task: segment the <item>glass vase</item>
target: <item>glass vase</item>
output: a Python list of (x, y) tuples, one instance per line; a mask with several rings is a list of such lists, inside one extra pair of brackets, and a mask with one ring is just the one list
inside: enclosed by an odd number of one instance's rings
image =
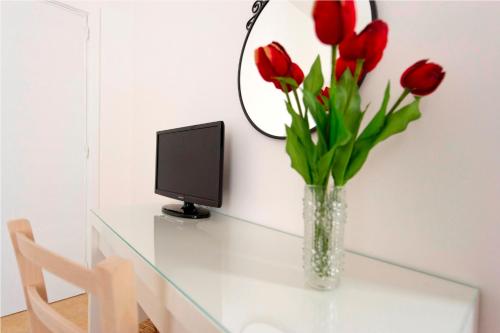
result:
[(329, 290), (338, 286), (343, 269), (344, 261), (344, 227), (346, 219), (345, 189), (342, 187), (305, 185), (303, 205), (304, 231), (303, 264), (305, 275), (306, 283), (310, 286), (317, 289)]

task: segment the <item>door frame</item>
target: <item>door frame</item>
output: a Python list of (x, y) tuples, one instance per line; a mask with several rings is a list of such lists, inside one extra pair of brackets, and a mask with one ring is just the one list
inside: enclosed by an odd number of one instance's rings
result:
[[(90, 213), (90, 209), (99, 208), (100, 200), (99, 180), (100, 160), (100, 154), (99, 150), (100, 146), (100, 108), (101, 104), (100, 87), (101, 27), (101, 8), (99, 3), (95, 2), (72, 1), (66, 0), (62, 1), (46, 0), (47, 3), (85, 18), (87, 33), (85, 63), (85, 79), (86, 83), (85, 100), (85, 129), (86, 147), (82, 147), (87, 157), (85, 166), (86, 172), (86, 212), (85, 217), (87, 222)], [(90, 261), (87, 251), (85, 253), (85, 259), (88, 265)], [(89, 235), (86, 231), (85, 240), (86, 245), (89, 240)]]

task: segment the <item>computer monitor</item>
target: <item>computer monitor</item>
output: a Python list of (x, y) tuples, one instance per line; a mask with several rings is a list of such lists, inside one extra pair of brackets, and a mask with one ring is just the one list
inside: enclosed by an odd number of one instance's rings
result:
[(184, 201), (183, 205), (164, 205), (162, 211), (167, 214), (187, 218), (207, 218), (210, 214), (208, 210), (194, 205), (197, 204), (215, 207), (222, 207), (222, 192), (224, 149), (224, 125), (222, 121), (167, 130), (157, 132), (155, 193), (160, 195)]

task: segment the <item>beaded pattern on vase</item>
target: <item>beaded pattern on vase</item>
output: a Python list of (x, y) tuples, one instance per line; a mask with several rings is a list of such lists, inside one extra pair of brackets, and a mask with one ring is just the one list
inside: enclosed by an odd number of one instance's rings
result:
[(314, 288), (323, 289), (332, 289), (338, 285), (344, 264), (344, 225), (346, 221), (346, 213), (345, 194), (344, 189), (339, 187), (331, 188), (326, 188), (318, 186), (306, 186), (304, 196), (304, 211), (303, 209), (305, 229), (304, 232), (303, 264), (307, 283)]

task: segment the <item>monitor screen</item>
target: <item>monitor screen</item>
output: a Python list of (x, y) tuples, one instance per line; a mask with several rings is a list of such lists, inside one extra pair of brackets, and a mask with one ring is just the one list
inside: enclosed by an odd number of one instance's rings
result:
[(188, 202), (211, 206), (220, 207), (222, 202), (223, 151), (224, 141), (224, 122), (215, 122), (157, 132), (156, 176), (155, 193)]

